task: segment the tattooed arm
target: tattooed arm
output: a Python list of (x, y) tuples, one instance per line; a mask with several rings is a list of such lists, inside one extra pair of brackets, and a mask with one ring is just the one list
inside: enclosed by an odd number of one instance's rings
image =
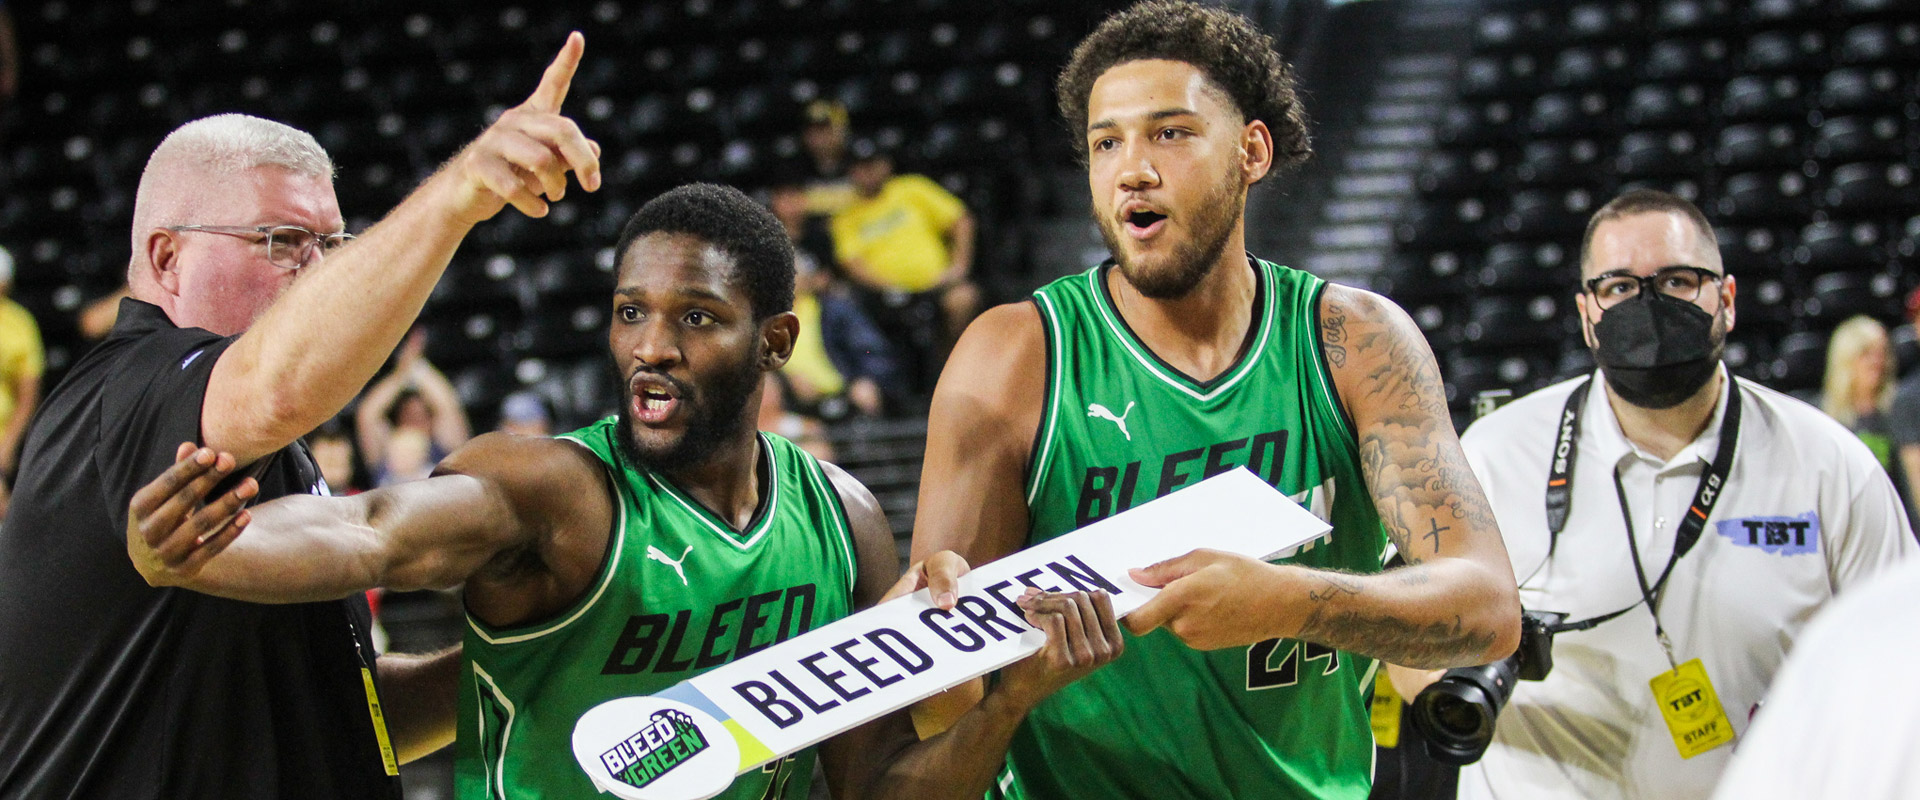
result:
[(1365, 479), (1387, 533), (1408, 565), (1376, 575), (1356, 575), (1260, 562), (1205, 550), (1134, 572), (1136, 580), (1167, 589), (1126, 621), (1137, 633), (1163, 624), (1191, 645), (1204, 649), (1240, 645), (1274, 637), (1302, 639), (1412, 667), (1437, 668), (1488, 663), (1512, 653), (1519, 639), (1519, 601), (1508, 559), (1490, 508), (1466, 460), (1452, 426), (1434, 357), (1418, 329), (1399, 307), (1371, 292), (1329, 285), (1320, 300), (1320, 337), (1335, 383), (1354, 426)]

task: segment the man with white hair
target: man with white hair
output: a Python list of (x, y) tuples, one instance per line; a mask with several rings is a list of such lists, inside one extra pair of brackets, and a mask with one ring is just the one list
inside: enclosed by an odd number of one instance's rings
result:
[(4, 518), (8, 504), (8, 492), (22, 434), (37, 405), (40, 379), (44, 364), (44, 353), (38, 328), (31, 314), (10, 297), (14, 273), (14, 258), (5, 248), (0, 248), (0, 518)]
[[(260, 499), (327, 490), (300, 437), (335, 415), (369, 380), (411, 325), (465, 234), (509, 204), (537, 218), (564, 195), (570, 171), (587, 191), (599, 188), (598, 147), (559, 111), (585, 43), (574, 33), (527, 102), (508, 111), (350, 247), (333, 188), (331, 161), (311, 136), (282, 124), (235, 114), (202, 119), (178, 128), (152, 153), (136, 196), (126, 299), (110, 336), (71, 369), (29, 430), (11, 512), (0, 529), (0, 797), (397, 798), (397, 764), (451, 741), (457, 658), (374, 655), (365, 600), (263, 606), (146, 585), (127, 558), (125, 509), (134, 491), (173, 464), (181, 442), (197, 442), (201, 456), (257, 480)], [(202, 559), (225, 544), (204, 542)]]

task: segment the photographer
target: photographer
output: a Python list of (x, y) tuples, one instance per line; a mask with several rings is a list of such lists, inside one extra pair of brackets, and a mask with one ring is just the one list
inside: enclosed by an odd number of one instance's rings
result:
[[(1805, 622), (1840, 591), (1914, 552), (1915, 544), (1897, 495), (1872, 455), (1859, 440), (1815, 408), (1751, 382), (1736, 380), (1720, 362), (1727, 334), (1735, 324), (1736, 279), (1725, 274), (1710, 223), (1692, 203), (1660, 191), (1631, 191), (1595, 213), (1584, 235), (1577, 306), (1599, 373), (1541, 389), (1482, 419), (1463, 436), (1466, 452), (1494, 507), (1517, 576), (1524, 608), (1567, 614), (1530, 632), (1522, 651), (1551, 655), (1553, 670), (1538, 682), (1505, 683), (1512, 693), (1483, 758), (1460, 772), (1460, 798), (1706, 798)], [(1507, 669), (1526, 677), (1542, 667), (1521, 658)]]

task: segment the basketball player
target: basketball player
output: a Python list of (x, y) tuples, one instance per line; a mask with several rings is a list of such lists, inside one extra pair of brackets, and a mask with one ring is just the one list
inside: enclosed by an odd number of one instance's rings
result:
[[(240, 512), (250, 483), (189, 515), (197, 503), (231, 467), (230, 459), (182, 445), (181, 462), (134, 499), (127, 547), (148, 580), (259, 603), (338, 597), (376, 585), (403, 589), (464, 583), (468, 621), (460, 682), (456, 788), (461, 798), (594, 796), (594, 787), (572, 759), (571, 732), (579, 715), (610, 698), (651, 693), (877, 602), (897, 575), (893, 537), (873, 496), (853, 478), (778, 436), (753, 430), (763, 375), (786, 362), (799, 326), (791, 307), (794, 279), (792, 245), (772, 214), (732, 188), (693, 184), (656, 197), (629, 221), (619, 241), (610, 346), (629, 398), (617, 416), (553, 439), (488, 434), (451, 453), (432, 478), (346, 498), (290, 498)], [(940, 787), (981, 797), (1022, 714), (1050, 692), (1117, 656), (1120, 636), (1106, 595), (1030, 595), (1020, 600), (1031, 621), (1051, 634), (1044, 655), (1017, 664), (985, 704), (940, 739), (918, 744), (905, 712), (886, 717), (823, 746), (825, 772), (839, 797), (918, 792), (909, 776), (941, 775)], [(816, 756), (811, 748), (742, 777), (722, 796), (806, 798)]]
[[(1054, 695), (1026, 717), (990, 797), (1174, 797), (1359, 798), (1367, 796), (1374, 750), (1366, 712), (1376, 661), (1447, 666), (1487, 663), (1513, 651), (1519, 634), (1516, 587), (1487, 502), (1461, 454), (1431, 351), (1409, 318), (1388, 300), (1249, 256), (1242, 215), (1249, 186), (1308, 157), (1308, 135), (1290, 72), (1267, 37), (1231, 11), (1155, 0), (1111, 16), (1079, 45), (1059, 80), (1059, 102), (1087, 162), (1094, 212), (1114, 259), (981, 316), (961, 339), (934, 396), (913, 552), (949, 550), (982, 564), (1233, 468), (1245, 466), (1334, 525), (1331, 540), (1277, 564), (1203, 550), (1134, 572), (1137, 580), (1165, 590), (1127, 619), (1127, 657)], [(960, 690), (922, 709), (935, 729), (942, 710), (969, 700)], [(1379, 575), (1391, 543), (1411, 566)], [(928, 578), (939, 592), (951, 577), (933, 572)]]

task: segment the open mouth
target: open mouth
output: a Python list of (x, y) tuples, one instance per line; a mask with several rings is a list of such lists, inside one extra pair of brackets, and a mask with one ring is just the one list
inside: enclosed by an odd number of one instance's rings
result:
[(631, 384), (631, 412), (635, 421), (651, 425), (656, 425), (668, 421), (680, 406), (680, 393), (671, 381), (663, 376), (636, 375)]
[(1125, 226), (1129, 234), (1138, 239), (1145, 239), (1155, 234), (1161, 229), (1168, 218), (1166, 214), (1144, 209), (1139, 209), (1129, 212), (1124, 216)]

